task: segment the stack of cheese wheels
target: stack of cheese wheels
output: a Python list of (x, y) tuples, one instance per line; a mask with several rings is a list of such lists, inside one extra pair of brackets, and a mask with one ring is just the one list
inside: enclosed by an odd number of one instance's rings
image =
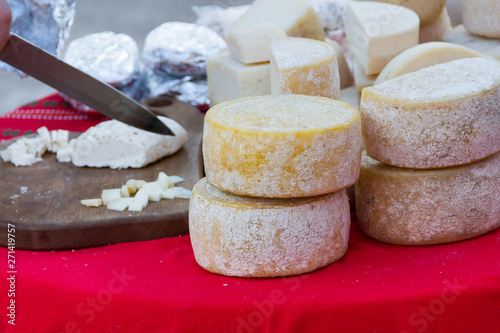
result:
[(373, 238), (390, 243), (418, 245), (443, 243), (470, 238), (500, 227), (500, 61), (487, 57), (475, 57), (456, 60), (424, 69), (395, 78), (364, 90), (360, 104), (363, 134), (367, 156), (363, 157), (360, 176), (356, 188), (356, 206), (359, 225), (362, 231)]
[[(230, 26), (226, 38), (228, 48), (223, 50), (207, 59), (207, 74), (209, 95), (211, 105), (238, 98), (252, 96), (267, 95), (271, 93), (270, 72), (270, 64), (271, 56), (270, 45), (274, 40), (290, 36), (307, 38), (323, 41), (325, 37), (323, 27), (317, 14), (311, 4), (306, 0), (256, 0), (244, 14)], [(278, 11), (282, 15), (275, 15)]]
[(346, 253), (350, 221), (349, 204), (345, 189), (355, 183), (359, 175), (361, 155), (361, 126), (358, 110), (348, 104), (323, 97), (300, 95), (269, 95), (238, 99), (218, 104), (207, 112), (204, 126), (203, 149), (206, 177), (195, 185), (190, 203), (189, 228), (195, 257), (200, 266), (214, 273), (232, 276), (265, 277), (294, 275), (312, 271), (338, 260)]

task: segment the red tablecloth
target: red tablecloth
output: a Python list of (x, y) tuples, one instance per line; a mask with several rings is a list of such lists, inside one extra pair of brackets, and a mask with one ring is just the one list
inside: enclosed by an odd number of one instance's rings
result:
[[(408, 247), (385, 244), (370, 239), (359, 233), (354, 215), (348, 252), (342, 260), (312, 273), (294, 277), (266, 279), (232, 278), (209, 273), (196, 265), (188, 236), (143, 242), (127, 243), (74, 251), (40, 252), (14, 250), (16, 273), (8, 273), (8, 249), (0, 248), (3, 276), (0, 280), (1, 307), (0, 332), (15, 332), (312, 332), (500, 332), (500, 230), (469, 240), (445, 245)], [(68, 129), (81, 130), (95, 120), (79, 119), (59, 123)], [(41, 125), (37, 121), (29, 125), (13, 119), (7, 126), (21, 131), (34, 130)], [(9, 323), (9, 302), (13, 299), (15, 303), (15, 326)], [(45, 120), (48, 129), (58, 127), (53, 121)], [(6, 130), (4, 118), (0, 118), (0, 130)], [(7, 279), (13, 275), (14, 285)]]

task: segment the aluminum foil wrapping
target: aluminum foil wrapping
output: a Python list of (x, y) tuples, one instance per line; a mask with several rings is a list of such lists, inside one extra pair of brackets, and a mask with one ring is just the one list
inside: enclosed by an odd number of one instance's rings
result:
[(207, 6), (193, 6), (192, 9), (197, 16), (195, 23), (209, 28), (217, 32), (224, 39), (230, 26), (246, 12), (251, 5), (246, 5), (236, 6), (224, 8), (219, 6), (213, 5), (209, 5)]
[(209, 105), (209, 94), (206, 76), (196, 76), (198, 77), (188, 76), (181, 77), (173, 76), (160, 72), (156, 72), (148, 69), (146, 76), (147, 78), (147, 85), (149, 93), (149, 97), (156, 97), (162, 95), (169, 95), (176, 96), (177, 99), (183, 102), (199, 107), (205, 105)]
[[(101, 81), (109, 84), (130, 97), (137, 100), (142, 97), (141, 87), (144, 83), (144, 76), (139, 57), (139, 51), (136, 43), (130, 36), (123, 34), (118, 34), (111, 32), (101, 32), (92, 34), (86, 36), (75, 40), (70, 43), (64, 57), (66, 62)], [(61, 94), (75, 109), (86, 113), (95, 112), (88, 107), (68, 97)]]
[(198, 75), (204, 75), (206, 72), (206, 59), (226, 46), (225, 41), (214, 31), (206, 27), (191, 23), (177, 22), (169, 22), (161, 25), (153, 30), (146, 36), (143, 53), (143, 60), (147, 69), (175, 76)]
[[(50, 53), (60, 57), (62, 52), (64, 42), (68, 38), (75, 14), (75, 0), (7, 0), (12, 12), (13, 19), (12, 20), (11, 31), (17, 34)], [(0, 69), (17, 72), (24, 77), (24, 74), (8, 65), (0, 61)]]

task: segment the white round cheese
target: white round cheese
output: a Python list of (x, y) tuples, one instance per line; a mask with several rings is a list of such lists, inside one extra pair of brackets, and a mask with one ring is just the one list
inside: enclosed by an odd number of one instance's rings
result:
[(451, 242), (470, 238), (483, 234), (500, 227), (500, 152), (488, 158), (468, 165), (442, 169), (426, 170), (405, 169), (388, 166), (364, 155), (362, 161), (360, 177), (355, 186), (356, 208), (358, 224), (361, 230), (369, 236), (378, 240), (390, 243), (406, 245), (419, 245)]
[(500, 103), (500, 62), (492, 58), (477, 57), (461, 59), (434, 66), (401, 76), (363, 90), (360, 105), (364, 143), (368, 155), (380, 161), (390, 165), (408, 168), (426, 169), (460, 165), (479, 160), (500, 151), (500, 113), (498, 108)]
[(205, 118), (203, 141), (203, 152), (206, 175), (209, 183), (221, 190), (236, 194), (260, 197), (279, 198), (304, 197), (334, 192), (354, 184), (358, 176), (362, 145), (359, 112), (353, 107), (345, 103), (322, 97), (299, 95), (270, 95), (264, 96), (243, 98), (218, 104), (208, 111)]
[(382, 2), (405, 7), (412, 10), (419, 16), (421, 24), (424, 25), (429, 23), (435, 21), (442, 12), (446, 5), (446, 0), (368, 0), (371, 1)]
[(417, 45), (404, 51), (392, 59), (386, 66), (378, 76), (374, 83), (374, 85), (378, 84), (396, 77), (438, 64), (444, 63), (454, 60), (465, 58), (479, 57), (483, 56), (481, 53), (465, 47), (451, 43), (439, 42), (430, 42)]
[(350, 221), (349, 205), (345, 190), (320, 196), (307, 198), (273, 199), (255, 198), (235, 195), (220, 191), (212, 186), (204, 178), (195, 185), (190, 203), (189, 226), (191, 241), (196, 261), (202, 267), (211, 272), (230, 276), (253, 277), (263, 277), (286, 276), (310, 272), (339, 260), (347, 251)]
[(490, 38), (500, 38), (500, 1), (496, 0), (462, 0), (462, 15), (463, 23), (467, 30), (472, 33), (478, 35)]

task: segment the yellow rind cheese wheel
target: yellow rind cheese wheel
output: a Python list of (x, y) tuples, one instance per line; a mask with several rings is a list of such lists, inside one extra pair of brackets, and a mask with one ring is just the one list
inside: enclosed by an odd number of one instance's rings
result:
[(356, 210), (359, 227), (365, 234), (375, 239), (385, 242), (404, 245), (419, 245), (444, 243), (467, 239), (483, 234), (500, 227), (500, 152), (488, 158), (468, 165), (441, 169), (426, 170), (406, 169), (388, 166), (364, 155), (362, 161), (360, 177), (355, 186)]
[(360, 105), (364, 143), (368, 155), (384, 163), (398, 167), (424, 169), (437, 168), (467, 164), (484, 158), (500, 151), (500, 62), (492, 58), (477, 57), (460, 59), (427, 68), (395, 78), (363, 90)]
[(279, 199), (269, 199), (239, 196), (217, 190), (203, 178), (194, 187), (190, 203), (189, 226), (191, 241), (196, 261), (203, 268), (214, 273), (231, 276), (250, 277), (269, 277), (293, 275), (310, 272), (339, 260), (347, 251), (350, 221), (349, 205), (345, 190), (320, 196), (305, 198)]
[(209, 183), (221, 190), (241, 195), (274, 198), (304, 197), (334, 192), (354, 184), (358, 176), (362, 147), (359, 113), (355, 108), (345, 103), (322, 97), (299, 95), (270, 95), (243, 98), (218, 104), (210, 109), (205, 116), (203, 140), (203, 153), (206, 175)]

